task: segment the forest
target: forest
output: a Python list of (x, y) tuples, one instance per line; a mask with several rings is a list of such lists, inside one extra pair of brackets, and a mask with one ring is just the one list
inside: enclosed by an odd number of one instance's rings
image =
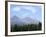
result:
[(15, 32), (26, 31), (35, 31), (43, 29), (42, 28), (42, 23), (40, 21), (39, 24), (32, 24), (24, 25), (23, 23), (23, 26), (15, 24), (13, 28), (11, 24), (11, 32)]

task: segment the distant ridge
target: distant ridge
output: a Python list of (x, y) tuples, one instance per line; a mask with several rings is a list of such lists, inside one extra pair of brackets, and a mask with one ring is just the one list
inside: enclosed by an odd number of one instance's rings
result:
[(20, 25), (27, 24), (38, 24), (40, 22), (29, 17), (26, 17), (22, 19), (16, 16), (13, 17), (10, 19), (12, 25), (16, 24)]

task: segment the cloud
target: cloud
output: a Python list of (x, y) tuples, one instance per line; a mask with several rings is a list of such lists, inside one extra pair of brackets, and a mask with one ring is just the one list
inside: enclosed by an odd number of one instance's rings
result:
[(12, 11), (17, 11), (17, 12), (21, 10), (22, 9), (18, 7), (14, 7), (13, 6)]
[(32, 7), (24, 7), (24, 9), (28, 9), (27, 10), (32, 12), (34, 15), (36, 12), (36, 8)]

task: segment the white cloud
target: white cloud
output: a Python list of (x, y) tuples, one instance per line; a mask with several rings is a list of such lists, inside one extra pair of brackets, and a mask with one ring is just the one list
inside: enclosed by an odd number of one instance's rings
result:
[(30, 7), (22, 7), (25, 9), (30, 9)]
[(24, 7), (24, 9), (26, 9), (30, 11), (34, 14), (36, 13), (36, 9), (33, 7)]
[(32, 13), (35, 14), (36, 13), (36, 9), (34, 8), (32, 8)]
[(20, 11), (21, 8), (17, 7), (15, 7), (11, 10), (16, 11)]

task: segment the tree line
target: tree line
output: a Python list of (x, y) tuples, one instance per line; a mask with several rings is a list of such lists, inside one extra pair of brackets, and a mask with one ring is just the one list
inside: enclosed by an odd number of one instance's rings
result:
[(32, 24), (24, 25), (23, 23), (23, 26), (15, 24), (13, 28), (11, 24), (11, 32), (15, 32), (22, 31), (34, 31), (41, 30), (42, 29), (42, 25), (40, 21), (39, 24)]

